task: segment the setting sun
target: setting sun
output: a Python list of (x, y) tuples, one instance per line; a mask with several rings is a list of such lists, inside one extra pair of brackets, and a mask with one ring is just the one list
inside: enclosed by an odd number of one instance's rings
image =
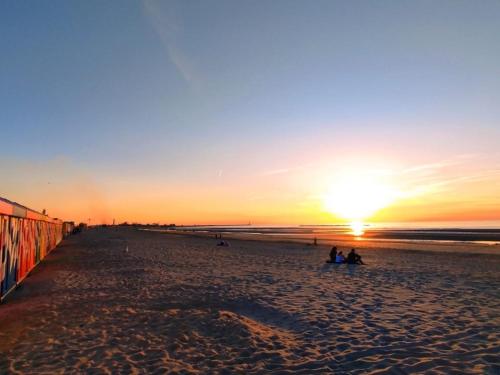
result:
[[(361, 173), (354, 175), (339, 176), (337, 180), (333, 182), (329, 191), (325, 194), (323, 202), (325, 210), (332, 214), (355, 223), (361, 223), (363, 220), (372, 216), (379, 210), (391, 204), (396, 198), (396, 192), (392, 188), (373, 176)], [(357, 226), (358, 231), (363, 227)]]
[(363, 222), (357, 221), (353, 221), (355, 222), (350, 223), (351, 233), (352, 235), (357, 236), (362, 236), (364, 233), (364, 226)]

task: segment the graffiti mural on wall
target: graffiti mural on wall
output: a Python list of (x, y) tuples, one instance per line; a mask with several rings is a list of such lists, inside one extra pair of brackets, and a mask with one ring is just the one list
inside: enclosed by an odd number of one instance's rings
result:
[(16, 233), (19, 233), (11, 225), (10, 217), (2, 216), (0, 218), (1, 227), (0, 238), (1, 252), (0, 275), (0, 296), (3, 296), (15, 283), (17, 270), (16, 266), (16, 262), (18, 250), (18, 246)]
[(26, 277), (29, 272), (61, 241), (64, 236), (70, 233), (73, 227), (72, 223), (64, 223), (59, 220), (53, 219), (3, 199), (0, 202), (0, 299), (4, 296)]

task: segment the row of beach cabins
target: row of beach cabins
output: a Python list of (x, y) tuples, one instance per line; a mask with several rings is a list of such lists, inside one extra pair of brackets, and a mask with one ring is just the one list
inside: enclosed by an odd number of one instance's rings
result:
[(75, 227), (73, 222), (64, 222), (55, 218), (51, 218), (43, 213), (38, 212), (19, 204), (0, 197), (0, 301), (4, 299), (10, 292), (16, 288), (46, 255), (56, 247), (63, 238), (72, 233)]

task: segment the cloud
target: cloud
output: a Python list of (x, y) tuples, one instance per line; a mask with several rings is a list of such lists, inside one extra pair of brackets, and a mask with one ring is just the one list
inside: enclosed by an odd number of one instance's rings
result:
[(274, 169), (265, 171), (260, 174), (260, 176), (269, 176), (285, 174), (289, 173), (296, 172), (303, 170), (312, 169), (320, 163), (318, 162), (309, 162), (311, 163), (302, 164), (294, 166), (289, 166), (287, 167)]
[(460, 187), (456, 185), (474, 182), (493, 180), (497, 180), (500, 173), (500, 168), (485, 168), (481, 171), (481, 165), (480, 160), (483, 155), (475, 154), (463, 154), (444, 160), (433, 163), (419, 165), (405, 169), (399, 173), (398, 180), (403, 181), (403, 186), (401, 190), (401, 198), (406, 198), (439, 193), (455, 190)]
[(182, 51), (179, 47), (177, 41), (178, 36), (182, 29), (179, 23), (179, 19), (171, 8), (161, 7), (159, 1), (149, 0), (142, 1), (144, 11), (165, 48), (172, 63), (185, 81), (194, 89), (198, 90), (200, 86), (200, 81), (192, 62)]
[(468, 160), (477, 158), (481, 155), (477, 154), (459, 154), (461, 155), (456, 155), (452, 157), (438, 162), (423, 164), (411, 167), (404, 170), (403, 169), (403, 173), (425, 172), (429, 171), (433, 171), (456, 165), (462, 164), (468, 161)]
[(266, 171), (267, 172), (262, 173), (262, 176), (269, 176), (283, 174), (287, 173), (291, 170), (288, 168), (281, 168), (283, 169), (278, 169)]
[(455, 161), (442, 161), (444, 162), (440, 162), (424, 164), (415, 166), (406, 169), (401, 173), (410, 173), (419, 172), (432, 171), (447, 167), (450, 166), (455, 165), (458, 163)]

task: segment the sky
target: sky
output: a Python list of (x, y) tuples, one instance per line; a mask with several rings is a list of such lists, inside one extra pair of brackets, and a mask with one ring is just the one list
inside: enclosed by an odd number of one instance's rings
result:
[(113, 1), (9, 0), (0, 2), (0, 196), (63, 219), (99, 223), (120, 221), (189, 224), (289, 224), (334, 223), (356, 220), (379, 222), (407, 222), (500, 221), (500, 2), (495, 1), (190, 1)]

